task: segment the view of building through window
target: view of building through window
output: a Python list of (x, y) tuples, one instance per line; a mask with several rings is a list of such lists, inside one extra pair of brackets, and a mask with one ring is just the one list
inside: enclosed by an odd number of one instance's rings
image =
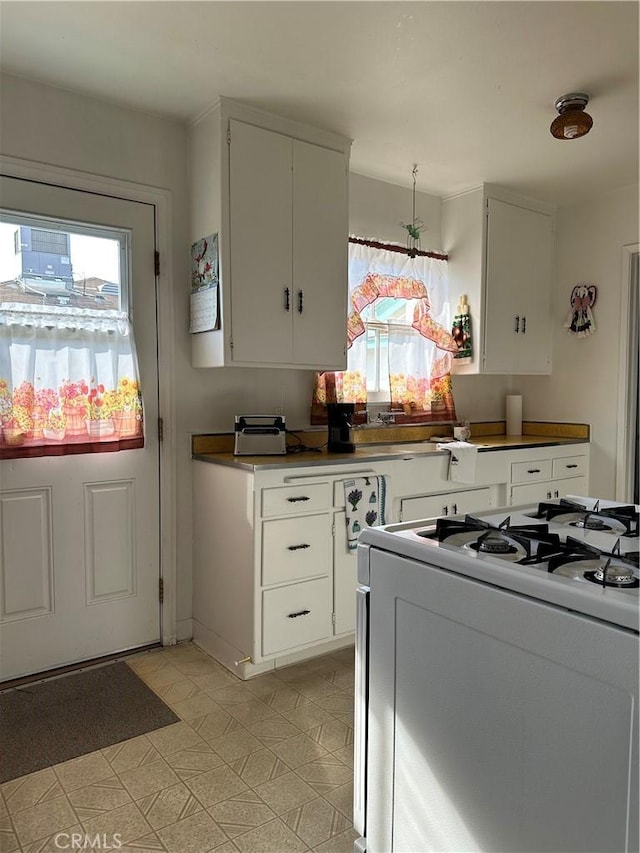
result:
[(36, 304), (67, 307), (71, 310), (79, 308), (90, 308), (94, 310), (126, 310), (121, 271), (121, 257), (123, 249), (123, 235), (107, 236), (102, 233), (90, 233), (83, 227), (82, 232), (45, 220), (30, 219), (3, 213), (0, 222), (0, 303)]

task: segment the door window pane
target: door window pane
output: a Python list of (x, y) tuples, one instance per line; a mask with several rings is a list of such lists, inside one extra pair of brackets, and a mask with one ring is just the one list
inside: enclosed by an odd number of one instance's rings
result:
[(129, 233), (30, 217), (4, 211), (0, 216), (0, 458), (129, 449), (143, 446), (142, 400), (132, 327), (128, 315)]
[(0, 218), (0, 303), (37, 304), (49, 306), (63, 306), (69, 309), (116, 310), (127, 310), (126, 265), (122, 261), (126, 257), (127, 235), (122, 232), (111, 232), (68, 223), (57, 223), (50, 220), (30, 218), (4, 211)]

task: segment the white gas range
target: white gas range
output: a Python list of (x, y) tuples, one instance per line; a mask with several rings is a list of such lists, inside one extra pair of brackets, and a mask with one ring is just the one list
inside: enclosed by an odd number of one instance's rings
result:
[(356, 716), (355, 825), (362, 835), (355, 847), (372, 853), (446, 851), (556, 851), (632, 851), (638, 849), (638, 657), (639, 570), (638, 507), (580, 497), (529, 506), (367, 529), (360, 536), (358, 558), (358, 625), (356, 647)]

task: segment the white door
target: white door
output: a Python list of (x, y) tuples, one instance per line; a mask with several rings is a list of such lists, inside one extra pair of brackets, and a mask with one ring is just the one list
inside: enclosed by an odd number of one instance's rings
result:
[(17, 179), (2, 177), (0, 181), (0, 205), (8, 218), (8, 211), (115, 229), (128, 236), (124, 267), (128, 269), (128, 309), (135, 333), (144, 410), (144, 448), (62, 456), (9, 459), (0, 462), (0, 679), (7, 679), (148, 644), (160, 640), (159, 564), (159, 473), (156, 302), (154, 266), (154, 206)]

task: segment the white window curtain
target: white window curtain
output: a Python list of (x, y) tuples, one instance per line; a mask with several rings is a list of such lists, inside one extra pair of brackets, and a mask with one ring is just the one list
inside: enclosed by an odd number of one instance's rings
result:
[(365, 406), (367, 399), (367, 348), (366, 323), (362, 316), (362, 310), (384, 296), (415, 301), (410, 327), (388, 324), (389, 349), (388, 369), (391, 407), (404, 413), (397, 421), (456, 420), (450, 379), (452, 354), (459, 350), (452, 336), (446, 260), (424, 256), (410, 257), (406, 254), (350, 242), (349, 249), (349, 315), (347, 320), (348, 356), (346, 371), (318, 374), (315, 385), (312, 409), (312, 423), (322, 423), (326, 415), (326, 403), (351, 402)]
[(64, 307), (3, 303), (0, 315), (0, 456), (30, 456), (126, 449), (143, 446), (143, 413), (136, 355), (131, 326), (127, 314), (114, 310), (69, 309)]

